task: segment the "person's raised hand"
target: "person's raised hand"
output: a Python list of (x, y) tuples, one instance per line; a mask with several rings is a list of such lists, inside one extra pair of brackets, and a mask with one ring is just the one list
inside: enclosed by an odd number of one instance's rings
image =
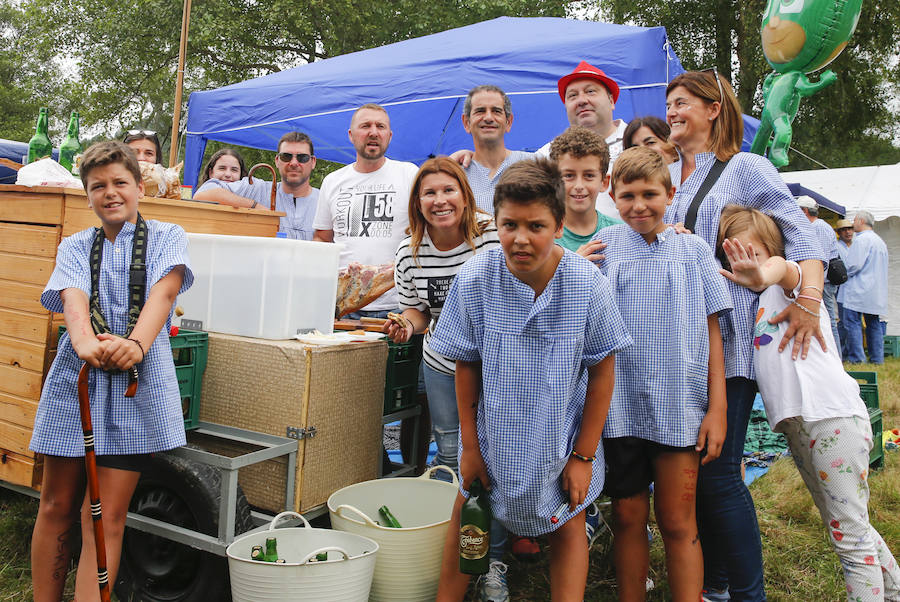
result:
[(601, 253), (608, 245), (599, 240), (593, 240), (586, 243), (577, 249), (576, 253), (581, 256), (595, 263), (601, 262), (605, 259), (605, 255)]
[(465, 149), (456, 151), (449, 155), (450, 159), (460, 164), (463, 169), (468, 168), (474, 156), (474, 151)]
[(766, 285), (760, 264), (753, 249), (752, 243), (748, 243), (746, 247), (737, 239), (724, 239), (722, 248), (727, 257), (731, 267), (731, 271), (723, 269), (719, 270), (722, 275), (736, 284), (758, 292), (764, 289)]

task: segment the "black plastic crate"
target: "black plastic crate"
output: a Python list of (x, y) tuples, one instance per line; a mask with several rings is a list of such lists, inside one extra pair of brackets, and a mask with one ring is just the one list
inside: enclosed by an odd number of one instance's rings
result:
[(422, 357), (422, 351), (423, 335), (415, 335), (409, 342), (397, 344), (390, 341), (388, 343), (389, 351), (387, 363), (385, 383), (384, 405), (383, 414), (387, 415), (405, 408), (415, 405), (417, 397), (419, 367)]

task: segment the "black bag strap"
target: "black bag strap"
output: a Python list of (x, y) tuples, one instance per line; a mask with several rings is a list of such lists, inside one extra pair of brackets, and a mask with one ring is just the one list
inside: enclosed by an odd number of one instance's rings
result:
[(691, 202), (684, 221), (684, 227), (694, 233), (699, 207), (712, 187), (717, 181), (721, 175), (727, 163), (715, 158), (715, 162)]

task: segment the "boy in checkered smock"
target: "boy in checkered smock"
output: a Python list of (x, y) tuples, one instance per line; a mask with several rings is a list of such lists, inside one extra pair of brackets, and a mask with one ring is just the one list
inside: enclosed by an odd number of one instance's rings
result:
[(649, 561), (649, 548), (646, 533), (649, 504), (649, 485), (655, 481), (656, 517), (665, 543), (670, 591), (674, 600), (699, 600), (703, 577), (703, 559), (698, 537), (695, 510), (698, 467), (718, 457), (725, 437), (726, 415), (723, 349), (717, 314), (732, 310), (732, 301), (711, 250), (702, 238), (689, 234), (677, 234), (662, 218), (675, 193), (666, 163), (658, 153), (647, 147), (633, 147), (621, 153), (612, 172), (611, 194), (624, 223), (600, 230), (594, 237), (607, 244), (601, 269), (615, 289), (616, 301), (635, 344), (618, 356), (615, 369), (616, 384), (603, 437), (607, 466), (607, 478), (604, 492), (612, 498), (617, 587), (621, 599), (643, 599)]
[(600, 494), (604, 480), (603, 450), (600, 439), (612, 391), (615, 353), (631, 344), (606, 278), (586, 260), (554, 243), (562, 232), (565, 211), (563, 186), (556, 165), (542, 159), (521, 161), (505, 170), (494, 193), (495, 217), (502, 249), (494, 248), (474, 256), (458, 271), (431, 341), (432, 349), (456, 361), (456, 380), (460, 427), (459, 465), (462, 481), (445, 544), (438, 600), (462, 600), (469, 578), (458, 571), (459, 512), (471, 483), (477, 478), (490, 489), (490, 504), (495, 517), (520, 536), (534, 536), (549, 533), (552, 553), (550, 571), (553, 598), (583, 598), (588, 566), (584, 509)]
[[(48, 310), (63, 313), (68, 331), (59, 339), (58, 352), (45, 381), (35, 420), (31, 449), (44, 455), (41, 501), (32, 539), (32, 569), (35, 600), (60, 600), (71, 553), (71, 530), (81, 508), (82, 546), (76, 582), (76, 600), (97, 597), (96, 555), (91, 517), (84, 490), (84, 450), (76, 385), (79, 370), (85, 361), (90, 365), (89, 393), (97, 459), (110, 584), (115, 583), (126, 513), (147, 454), (184, 445), (185, 439), (180, 397), (168, 333), (175, 296), (190, 287), (194, 278), (189, 267), (185, 231), (179, 226), (151, 220), (145, 223), (138, 213), (138, 202), (143, 193), (143, 182), (134, 152), (120, 142), (101, 142), (85, 151), (80, 171), (90, 205), (102, 223), (102, 229), (91, 228), (68, 237), (59, 246), (56, 265), (40, 300)], [(145, 300), (132, 330), (128, 333), (130, 304), (129, 281), (135, 237), (145, 239)], [(131, 366), (137, 366), (138, 385), (135, 397), (125, 397)], [(102, 315), (96, 335), (91, 313)]]

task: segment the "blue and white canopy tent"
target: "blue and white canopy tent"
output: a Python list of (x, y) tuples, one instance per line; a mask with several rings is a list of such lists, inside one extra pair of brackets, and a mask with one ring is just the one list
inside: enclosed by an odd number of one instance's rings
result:
[(465, 94), (475, 85), (495, 83), (510, 95), (515, 121), (506, 142), (508, 148), (535, 150), (568, 126), (555, 83), (584, 59), (602, 69), (622, 86), (614, 117), (628, 120), (636, 115), (663, 115), (666, 83), (684, 70), (669, 44), (664, 27), (647, 28), (556, 18), (501, 18), (321, 61), (213, 90), (192, 93), (188, 103), (184, 183), (195, 184), (208, 139), (273, 151), (282, 133), (296, 129), (310, 134), (318, 157), (343, 163), (355, 161), (355, 152), (346, 136), (351, 114), (360, 105), (371, 101), (387, 106), (394, 134), (388, 153), (391, 158), (419, 163), (432, 156), (471, 146), (471, 139), (462, 128), (460, 115)]

